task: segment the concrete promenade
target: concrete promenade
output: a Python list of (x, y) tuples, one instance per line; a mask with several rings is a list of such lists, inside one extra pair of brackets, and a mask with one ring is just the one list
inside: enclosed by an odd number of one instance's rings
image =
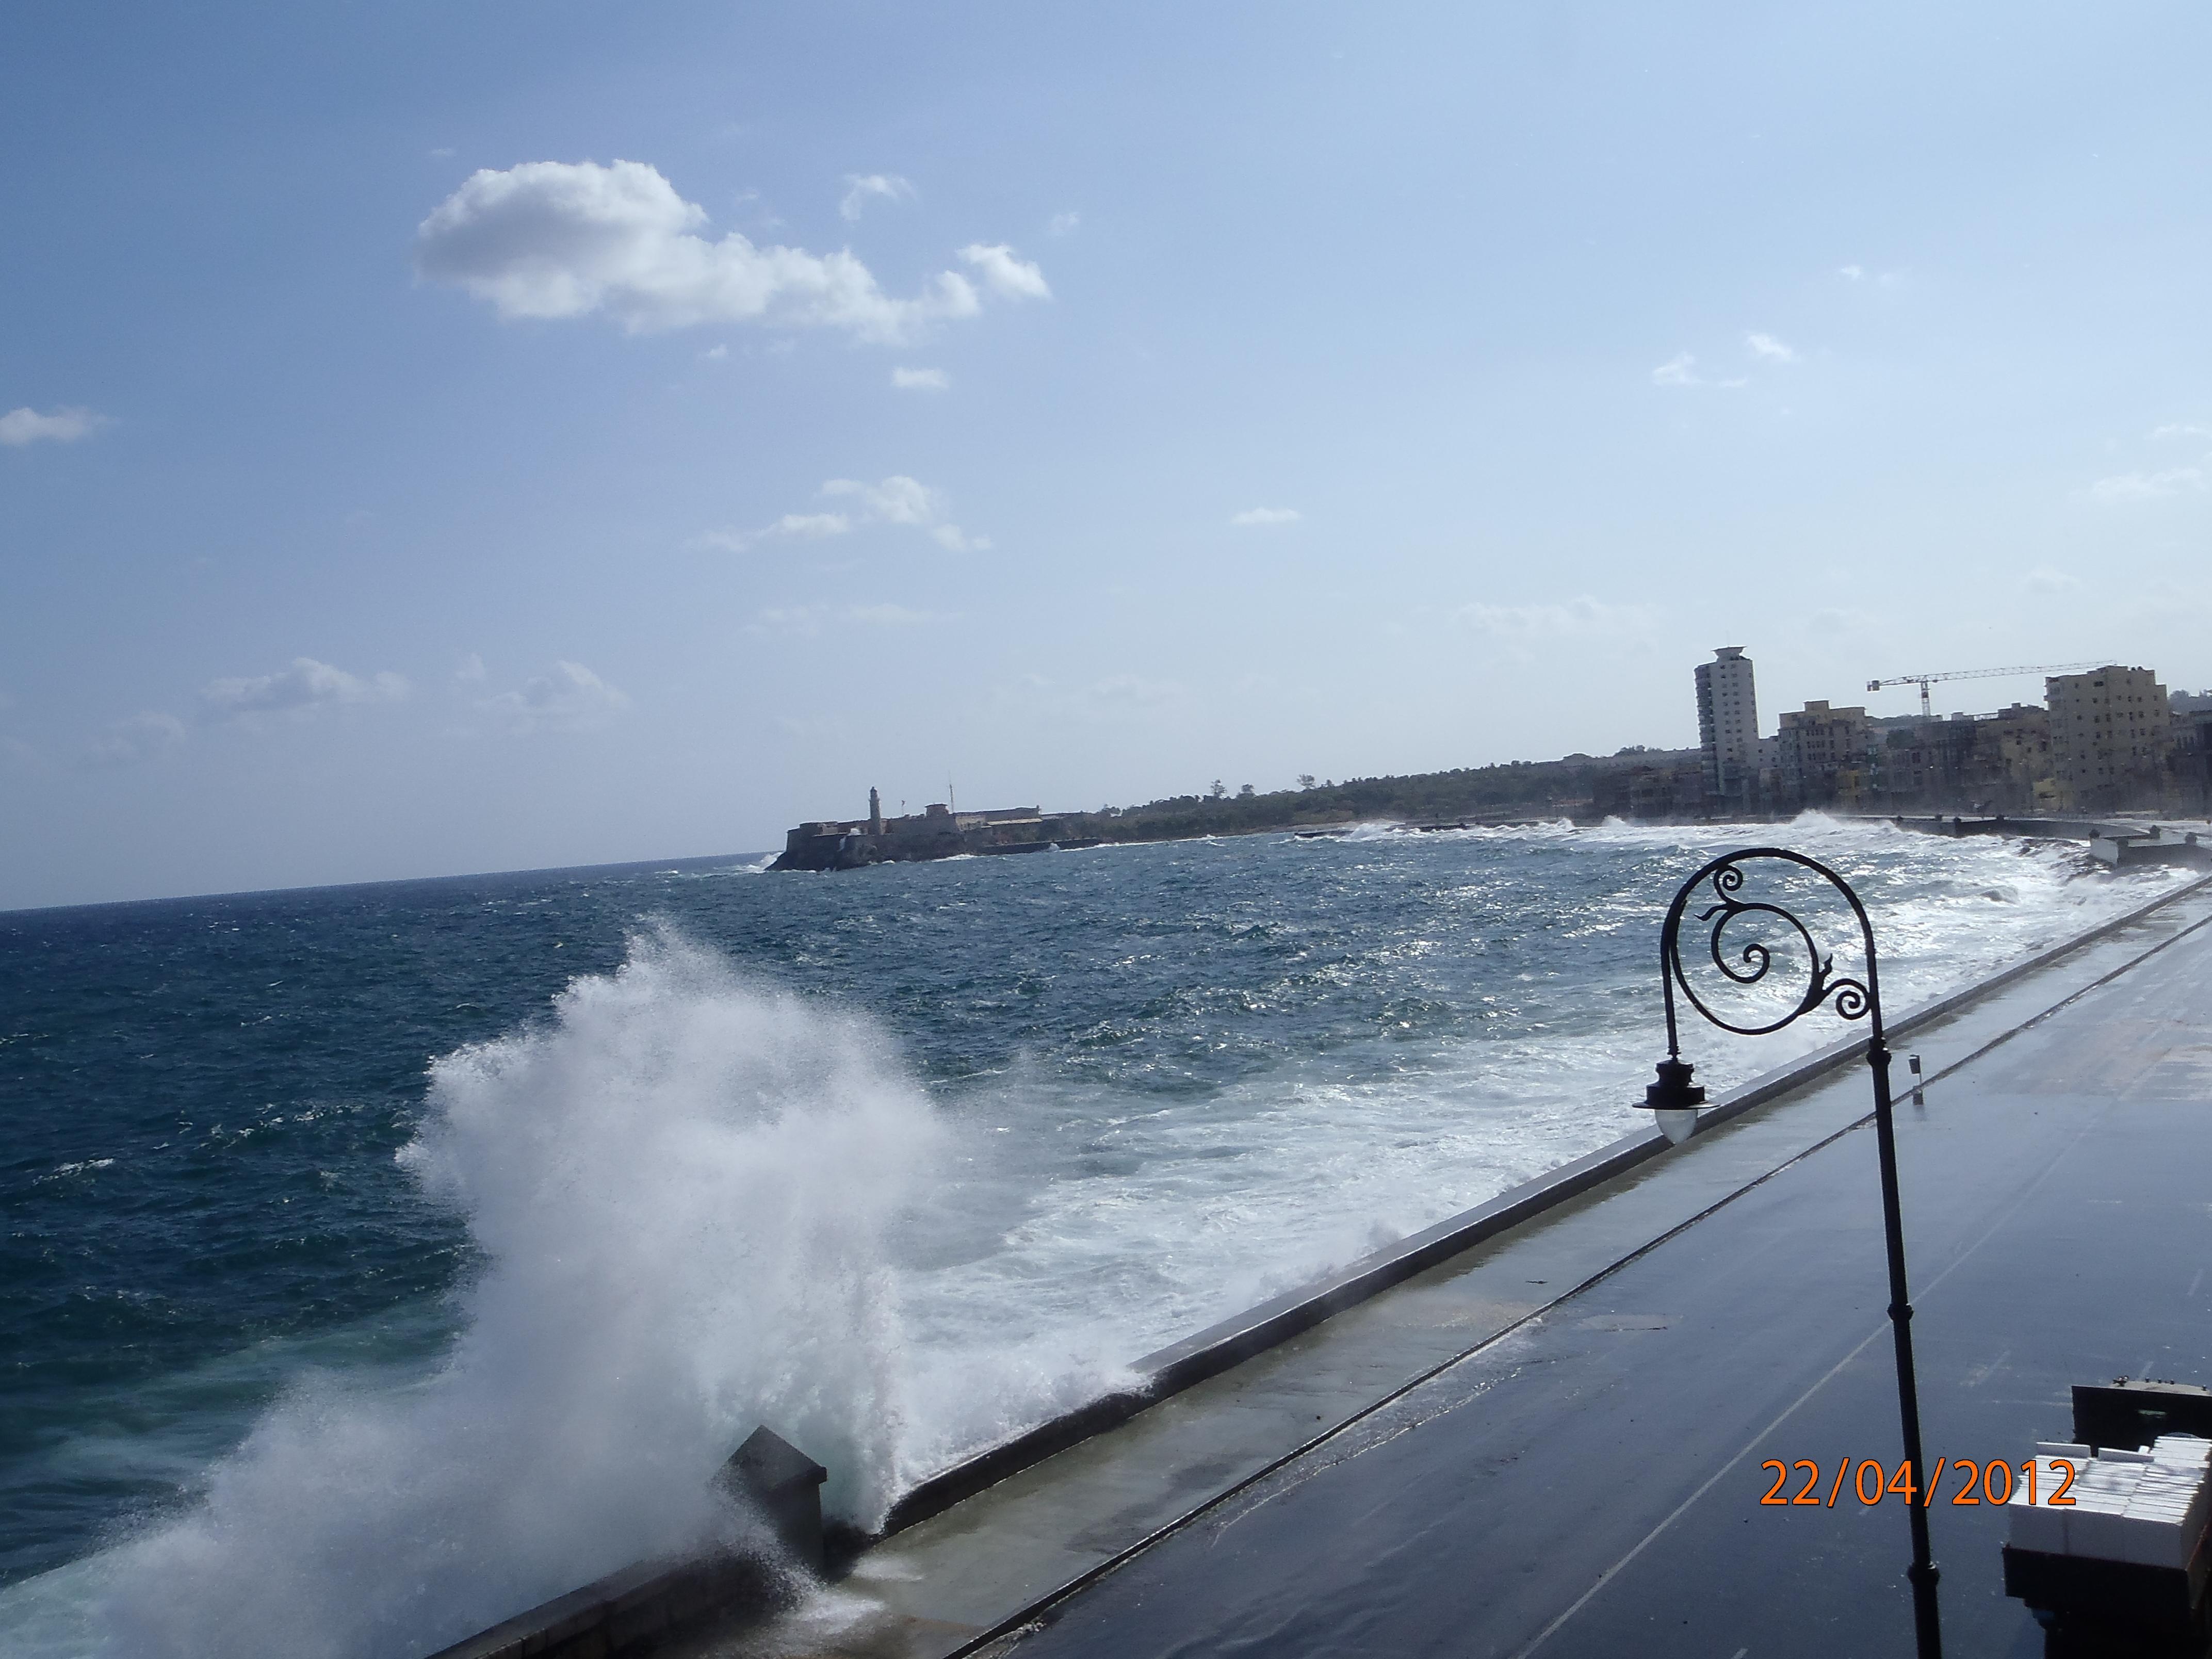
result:
[[(891, 1537), (805, 1614), (768, 1630), (689, 1644), (698, 1656), (1196, 1655), (1850, 1654), (1910, 1652), (1906, 1523), (1899, 1502), (1765, 1508), (1763, 1459), (1817, 1462), (1824, 1495), (1840, 1459), (1899, 1459), (1868, 1080), (1856, 1065), (1753, 1110)], [(1910, 1036), (1930, 1071), (1924, 1108), (1899, 1102), (1899, 1150), (1928, 1455), (2021, 1462), (2037, 1439), (2065, 1437), (2069, 1384), (2130, 1375), (2212, 1382), (2212, 894), (2194, 893)], [(2040, 1632), (2000, 1587), (2001, 1514), (1940, 1503), (1931, 1515), (1949, 1654), (2040, 1654)], [(1732, 1036), (1686, 1032), (1691, 1058)]]

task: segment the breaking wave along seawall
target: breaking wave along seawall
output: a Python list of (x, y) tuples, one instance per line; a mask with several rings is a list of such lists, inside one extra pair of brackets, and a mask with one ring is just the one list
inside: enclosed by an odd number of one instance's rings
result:
[[(436, 1012), (394, 990), (385, 1015), (412, 1041), (465, 1033), (392, 1109), (386, 1140), (305, 1146), (326, 1188), (392, 1171), (354, 1241), (320, 1267), (343, 1315), (263, 1335), (262, 1381), (129, 1433), (110, 1421), (118, 1393), (40, 1395), (40, 1428), (0, 1476), (57, 1511), (90, 1461), (108, 1473), (104, 1514), (69, 1514), (80, 1559), (0, 1591), (0, 1640), (23, 1652), (396, 1654), (429, 1649), (630, 1560), (745, 1524), (711, 1498), (703, 1475), (763, 1420), (831, 1468), (830, 1508), (866, 1523), (920, 1475), (1109, 1387), (1134, 1356), (1584, 1152), (1644, 1121), (1632, 1105), (1657, 1048), (1652, 929), (1674, 884), (1729, 833), (1559, 826), (1312, 842), (1252, 839), (783, 879), (742, 866), (418, 886), (362, 913), (356, 898), (142, 918), (147, 972), (204, 972), (213, 1006), (256, 982), (269, 933), (357, 977), (404, 938), (418, 972), (479, 998)], [(2146, 898), (2169, 877), (2112, 881), (2072, 848), (1932, 839), (1808, 818), (1786, 840), (1844, 867), (1874, 908), (1893, 1008), (1953, 988)], [(346, 1119), (343, 1049), (380, 1034), (299, 1029), (293, 1076), (209, 1048), (199, 1102), (85, 1131), (49, 1126), (24, 1187), (58, 1237), (160, 1189), (178, 1140), (216, 1148), (190, 1171), (271, 1191), (225, 1224), (282, 1231), (284, 1133)], [(373, 1246), (442, 1263), (427, 1297), (337, 1283)], [(1696, 1054), (1706, 1079), (1724, 1085), (1833, 1034), (1811, 1030)], [(217, 1281), (176, 1290), (210, 1308), (202, 1352), (178, 1336), (170, 1373), (221, 1357)], [(206, 1111), (267, 1131), (192, 1143)], [(31, 1310), (26, 1336), (66, 1346), (70, 1333)], [(399, 1353), (375, 1334), (395, 1325), (432, 1334)]]

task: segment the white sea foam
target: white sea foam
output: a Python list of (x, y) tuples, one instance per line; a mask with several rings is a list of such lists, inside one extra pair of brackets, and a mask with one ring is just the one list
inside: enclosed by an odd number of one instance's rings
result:
[(65, 1163), (57, 1166), (46, 1175), (35, 1178), (41, 1182), (64, 1178), (89, 1171), (112, 1168), (116, 1161), (112, 1157)]
[(99, 1650), (135, 1655), (374, 1655), (434, 1648), (641, 1557), (690, 1546), (742, 1523), (712, 1497), (708, 1478), (744, 1433), (763, 1419), (835, 1470), (830, 1506), (866, 1521), (879, 1514), (899, 1476), (902, 1343), (883, 1241), (886, 1227), (921, 1191), (948, 1144), (931, 1108), (868, 1025), (742, 981), (716, 958), (665, 935), (638, 941), (618, 974), (574, 981), (545, 1027), (455, 1054), (435, 1065), (422, 1133), (402, 1154), (430, 1193), (462, 1211), (485, 1265), (461, 1295), (464, 1325), (446, 1366), (418, 1387), (379, 1394), (327, 1375), (301, 1382), (210, 1476), (199, 1503), (102, 1558), (87, 1633)]

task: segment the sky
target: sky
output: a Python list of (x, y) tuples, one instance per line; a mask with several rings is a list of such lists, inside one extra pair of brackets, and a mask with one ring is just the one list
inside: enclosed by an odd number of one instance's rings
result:
[[(2096, 659), (2146, 664), (2178, 688), (2212, 685), (2209, 15), (2196, 5), (579, 5), (559, 0), (116, 8), (17, 0), (0, 17), (0, 908), (769, 849), (794, 822), (935, 802), (1073, 809), (1181, 793), (1695, 742), (1692, 667), (1723, 643), (1757, 662), (1763, 726), (1810, 697), (1911, 713), (1913, 691), (1865, 692), (1876, 676)], [(2041, 694), (2034, 676), (1937, 688), (1941, 708), (1982, 710)]]

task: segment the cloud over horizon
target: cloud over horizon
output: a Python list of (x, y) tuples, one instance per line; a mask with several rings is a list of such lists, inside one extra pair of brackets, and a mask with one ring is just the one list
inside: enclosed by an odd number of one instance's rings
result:
[(711, 532), (695, 539), (694, 545), (742, 552), (764, 539), (819, 539), (845, 535), (868, 525), (891, 525), (921, 529), (941, 546), (953, 552), (988, 550), (994, 545), (988, 538), (970, 536), (948, 518), (945, 494), (906, 475), (894, 475), (872, 484), (847, 478), (825, 481), (819, 493), (832, 499), (853, 502), (850, 507), (816, 513), (787, 513), (759, 530)]
[(21, 447), (41, 441), (67, 443), (81, 441), (110, 423), (110, 418), (81, 407), (64, 407), (45, 415), (25, 405), (0, 415), (0, 446)]
[[(650, 165), (618, 160), (611, 164), (541, 161), (477, 171), (419, 224), (415, 240), (415, 270), (424, 280), (453, 284), (492, 303), (502, 319), (566, 319), (604, 312), (630, 333), (658, 332), (714, 322), (836, 330), (861, 343), (900, 344), (933, 322), (976, 316), (982, 306), (975, 284), (957, 271), (941, 270), (912, 299), (891, 297), (849, 249), (819, 255), (785, 246), (759, 246), (734, 229), (715, 241), (699, 235), (708, 217)], [(1008, 298), (1048, 298), (1041, 270), (1015, 259), (1005, 246), (973, 245), (961, 252), (992, 292)]]
[(508, 735), (525, 738), (539, 732), (583, 732), (602, 729), (631, 705), (627, 695), (583, 665), (560, 659), (547, 674), (530, 678), (520, 690), (504, 692), (479, 702), (476, 706)]
[[(2142, 469), (2099, 478), (2089, 485), (2087, 494), (2094, 500), (2108, 503), (2148, 501), (2203, 491), (2212, 485), (2212, 453), (2191, 463), (2155, 469)], [(2212, 427), (2191, 422), (2162, 423), (2147, 434), (2152, 442), (2182, 441), (2198, 442), (2212, 438)]]
[(389, 671), (365, 678), (303, 655), (276, 674), (218, 678), (201, 691), (203, 709), (209, 719), (240, 719), (264, 714), (308, 717), (326, 708), (404, 700), (410, 691), (408, 681)]
[(2106, 502), (2157, 499), (2207, 488), (2208, 478), (2205, 466), (2201, 464), (2151, 471), (2136, 471), (2100, 478), (2091, 484), (2089, 492), (2094, 498)]

